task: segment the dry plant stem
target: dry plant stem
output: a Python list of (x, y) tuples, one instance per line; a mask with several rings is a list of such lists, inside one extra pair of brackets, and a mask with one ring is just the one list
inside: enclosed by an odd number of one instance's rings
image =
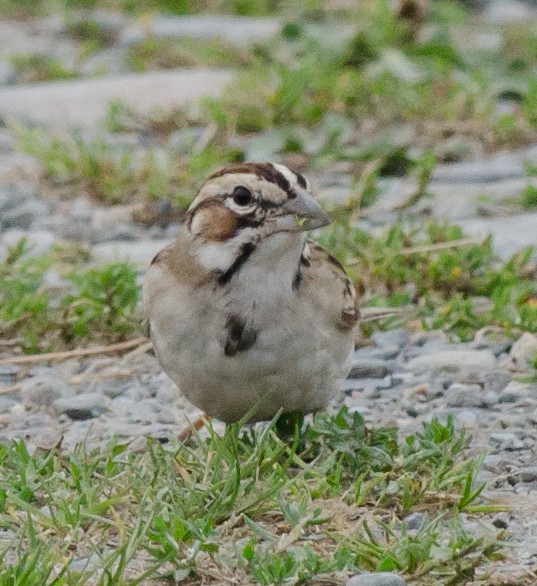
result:
[(9, 387), (0, 387), (0, 395), (5, 394), (17, 392), (21, 389), (22, 385), (21, 384), (17, 384)]
[(405, 248), (401, 250), (401, 254), (406, 255), (421, 253), (426, 253), (473, 245), (484, 245), (484, 240), (481, 238), (469, 237), (471, 238), (466, 238), (452, 241), (436, 243), (436, 244), (427, 245)]
[[(445, 250), (472, 245), (484, 245), (485, 241), (481, 238), (470, 237), (462, 239), (428, 245), (418, 246), (400, 249), (400, 254), (404, 255), (421, 254)], [(353, 266), (358, 264), (360, 260), (351, 260), (346, 263), (347, 266)]]
[(413, 306), (397, 308), (392, 308), (376, 307), (360, 307), (360, 322), (362, 323), (380, 320), (396, 316), (404, 315), (415, 310)]
[(377, 172), (381, 165), (380, 159), (376, 159), (366, 164), (361, 174), (356, 187), (356, 196), (350, 200), (351, 208), (351, 224), (354, 225), (362, 215), (362, 200), (367, 184), (367, 183), (372, 175)]
[(91, 348), (80, 348), (69, 351), (46, 353), (42, 354), (21, 356), (0, 360), (0, 365), (8, 365), (29, 364), (53, 361), (59, 361), (66, 360), (70, 358), (78, 358), (92, 356), (102, 354), (108, 354), (120, 352), (134, 348), (143, 344), (146, 344), (148, 340), (144, 337), (140, 337), (123, 342), (109, 345), (98, 346)]

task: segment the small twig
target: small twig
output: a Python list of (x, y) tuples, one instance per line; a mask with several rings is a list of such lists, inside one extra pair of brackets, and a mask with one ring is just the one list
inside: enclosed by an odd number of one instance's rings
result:
[(201, 136), (197, 142), (192, 149), (194, 154), (200, 154), (209, 144), (212, 141), (218, 130), (218, 126), (212, 122), (206, 127)]
[(351, 224), (354, 225), (360, 217), (363, 217), (362, 201), (370, 179), (380, 168), (382, 163), (381, 159), (375, 159), (366, 164), (358, 180), (355, 190), (356, 196), (354, 196), (350, 199), (351, 209)]
[(415, 308), (413, 306), (409, 307), (401, 307), (397, 308), (381, 307), (364, 307), (360, 308), (360, 320), (362, 323), (379, 320), (402, 315), (412, 312)]
[(150, 341), (145, 342), (147, 343), (141, 345), (133, 350), (125, 354), (123, 357), (124, 360), (128, 361), (141, 355), (149, 351), (153, 348), (153, 343)]
[(9, 387), (0, 387), (0, 395), (2, 394), (6, 394), (16, 392), (20, 390), (22, 386), (21, 384), (16, 384)]
[(21, 338), (19, 337), (15, 337), (17, 338), (4, 339), (0, 339), (0, 346), (5, 347), (11, 347), (19, 345), (21, 342)]
[(425, 253), (472, 245), (477, 244), (483, 244), (483, 238), (470, 237), (462, 239), (428, 245), (418, 246), (400, 249), (401, 254), (408, 255), (419, 253)]
[(147, 343), (146, 337), (140, 337), (123, 342), (109, 345), (98, 346), (90, 348), (80, 348), (69, 351), (47, 353), (32, 355), (21, 356), (0, 360), (0, 365), (7, 365), (30, 364), (52, 361), (60, 361), (72, 358), (77, 358), (93, 356), (101, 354), (107, 354), (121, 352), (141, 345)]

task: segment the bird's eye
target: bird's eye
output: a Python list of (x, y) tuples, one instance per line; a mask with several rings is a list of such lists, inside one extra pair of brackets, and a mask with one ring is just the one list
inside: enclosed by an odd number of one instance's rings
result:
[(253, 198), (252, 192), (247, 188), (243, 186), (238, 186), (234, 189), (233, 196), (233, 200), (237, 205), (242, 206), (246, 206), (252, 202)]

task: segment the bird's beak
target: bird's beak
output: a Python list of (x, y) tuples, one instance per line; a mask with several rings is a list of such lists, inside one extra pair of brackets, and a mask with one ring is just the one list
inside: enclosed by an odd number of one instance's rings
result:
[(287, 201), (282, 208), (283, 214), (288, 214), (293, 215), (298, 219), (297, 223), (301, 230), (307, 231), (322, 227), (332, 222), (320, 206), (306, 190), (300, 190), (296, 197)]

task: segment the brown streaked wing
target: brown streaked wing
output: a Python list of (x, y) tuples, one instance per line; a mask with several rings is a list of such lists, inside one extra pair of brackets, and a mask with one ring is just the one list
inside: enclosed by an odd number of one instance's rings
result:
[(353, 285), (344, 268), (328, 251), (316, 243), (308, 241), (310, 247), (309, 266), (303, 265), (301, 269), (303, 273), (304, 283), (304, 293), (320, 312), (328, 315), (336, 327), (342, 330), (351, 330), (359, 320), (358, 302)]

